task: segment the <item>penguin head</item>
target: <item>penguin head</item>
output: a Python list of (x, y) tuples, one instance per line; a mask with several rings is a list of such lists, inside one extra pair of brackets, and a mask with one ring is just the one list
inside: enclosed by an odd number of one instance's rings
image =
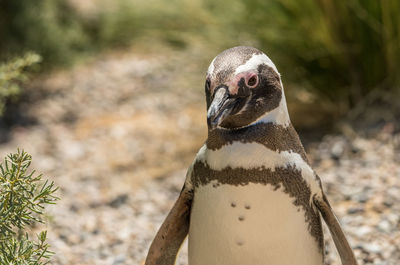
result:
[(220, 127), (227, 129), (235, 129), (249, 126), (258, 122), (271, 122), (286, 125), (289, 123), (289, 119), (282, 85), (280, 76), (274, 64), (264, 53), (253, 47), (237, 46), (226, 50), (219, 54), (211, 63), (208, 69), (205, 86), (207, 105), (207, 121), (210, 130)]

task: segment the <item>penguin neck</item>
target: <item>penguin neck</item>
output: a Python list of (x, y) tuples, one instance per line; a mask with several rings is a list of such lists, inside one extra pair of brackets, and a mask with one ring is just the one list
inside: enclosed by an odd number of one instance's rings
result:
[(284, 151), (296, 152), (302, 157), (304, 161), (308, 162), (305, 152), (297, 133), (289, 120), (287, 127), (273, 122), (264, 122), (263, 120), (252, 125), (233, 130), (218, 128), (208, 131), (208, 137), (206, 141), (206, 148), (215, 151), (238, 142), (243, 144), (252, 143), (257, 143), (262, 145), (271, 150), (279, 152)]
[(207, 143), (216, 142), (223, 144), (228, 144), (234, 141), (244, 141), (252, 139), (252, 140), (256, 139), (260, 142), (265, 142), (275, 135), (277, 131), (287, 130), (287, 127), (291, 127), (291, 125), (287, 126), (283, 126), (270, 121), (266, 121), (261, 119), (247, 126), (239, 128), (232, 129), (228, 129), (219, 127), (212, 130), (208, 129), (208, 136)]

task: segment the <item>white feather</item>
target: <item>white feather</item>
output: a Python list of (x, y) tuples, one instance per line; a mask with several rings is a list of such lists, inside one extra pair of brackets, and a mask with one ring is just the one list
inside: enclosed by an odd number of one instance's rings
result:
[(302, 176), (310, 187), (312, 194), (320, 194), (320, 188), (316, 180), (315, 174), (311, 167), (302, 159), (301, 155), (292, 151), (274, 151), (261, 144), (253, 142), (251, 143), (233, 142), (232, 144), (226, 145), (217, 150), (210, 150), (204, 145), (200, 150), (197, 157), (197, 160), (207, 164), (212, 170), (221, 170), (228, 167), (235, 168), (253, 169), (256, 168), (268, 168), (273, 171), (279, 167), (287, 168), (287, 167), (291, 166), (301, 171)]
[[(303, 208), (293, 205), (294, 199), (280, 189), (274, 190), (272, 186), (251, 183), (245, 186), (236, 186), (225, 184), (214, 187), (212, 182), (204, 186), (197, 187), (195, 191), (195, 197), (191, 212), (191, 219), (189, 235), (189, 265), (224, 265), (239, 264), (264, 265), (268, 264), (275, 265), (321, 265), (323, 259), (316, 240), (310, 234), (308, 230), (308, 224), (305, 220)], [(235, 207), (230, 206), (234, 203)]]
[(282, 97), (280, 103), (277, 108), (276, 108), (271, 111), (267, 112), (254, 122), (251, 124), (264, 123), (272, 123), (283, 126), (285, 128), (290, 125), (290, 119), (288, 111), (284, 92), (282, 83), (281, 81), (282, 93)]
[(262, 53), (263, 54), (253, 54), (253, 56), (247, 61), (243, 64), (236, 68), (235, 73), (235, 75), (239, 74), (239, 73), (251, 70), (256, 70), (259, 65), (264, 64), (265, 64), (274, 69), (274, 70), (279, 76), (279, 73), (275, 65), (270, 58), (266, 55)]
[(212, 61), (208, 68), (207, 74), (210, 75), (213, 73), (214, 69), (214, 62), (216, 58), (216, 56)]

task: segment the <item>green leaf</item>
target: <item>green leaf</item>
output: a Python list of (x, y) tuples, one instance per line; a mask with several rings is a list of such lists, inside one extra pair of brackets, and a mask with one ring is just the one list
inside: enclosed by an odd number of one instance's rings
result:
[(44, 223), (42, 217), (45, 206), (49, 204), (54, 204), (59, 198), (54, 195), (58, 188), (54, 183), (47, 180), (42, 181), (42, 175), (35, 175), (34, 171), (28, 172), (32, 157), (24, 151), (18, 150), (17, 153), (9, 154), (0, 165), (0, 264), (11, 265), (31, 265), (35, 264), (40, 265), (48, 264), (53, 253), (49, 250), (49, 246), (46, 242), (47, 235), (47, 231), (43, 231), (37, 235), (36, 241), (30, 239), (28, 235), (29, 225), (37, 222)]

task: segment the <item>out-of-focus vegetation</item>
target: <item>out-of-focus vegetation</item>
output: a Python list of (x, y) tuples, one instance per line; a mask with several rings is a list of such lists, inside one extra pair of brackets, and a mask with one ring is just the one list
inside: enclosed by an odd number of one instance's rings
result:
[(17, 56), (27, 51), (33, 51), (41, 55), (44, 59), (44, 65), (58, 64), (69, 62), (76, 53), (84, 51), (89, 42), (85, 33), (83, 32), (81, 19), (72, 7), (65, 0), (42, 0), (34, 1), (12, 0), (0, 1), (0, 59)]
[(38, 0), (33, 2), (18, 0), (0, 1), (0, 58), (17, 54), (24, 50), (32, 50), (42, 55), (44, 59), (43, 66), (49, 66), (63, 64), (71, 62), (85, 54), (111, 47), (129, 45), (136, 42), (152, 44), (159, 43), (177, 48), (192, 46), (200, 47), (206, 59), (225, 48), (238, 45), (254, 45), (267, 52), (282, 72), (286, 84), (294, 90), (307, 91), (327, 109), (340, 115), (361, 102), (396, 96), (400, 94), (400, 28), (400, 1), (353, 0), (345, 1), (323, 0), (273, 0), (269, 1), (255, 0), (225, 1), (197, 0), (149, 1), (127, 0), (106, 1), (98, 0), (86, 0), (80, 3), (91, 3), (92, 7), (89, 11), (82, 12), (78, 7), (80, 1), (64, 0)]
[(0, 165), (0, 263), (6, 265), (44, 265), (49, 263), (49, 259), (52, 253), (48, 250), (49, 246), (46, 242), (47, 232), (43, 231), (37, 236), (37, 240), (32, 240), (28, 235), (27, 226), (31, 226), (38, 222), (43, 223), (43, 212), (45, 205), (54, 204), (58, 198), (53, 195), (57, 189), (52, 182), (47, 182), (41, 183), (43, 177), (27, 171), (31, 163), (32, 159), (30, 155), (22, 151), (18, 151), (17, 153), (9, 154)]
[(126, 0), (107, 1), (103, 0), (83, 1), (93, 3), (94, 7), (88, 12), (79, 10), (79, 0), (76, 5), (67, 0), (38, 0), (34, 2), (28, 2), (20, 0), (6, 0), (0, 2), (0, 59), (18, 55), (24, 50), (35, 51), (43, 57), (43, 69), (46, 70), (48, 66), (65, 65), (70, 63), (84, 55), (90, 54), (101, 49), (119, 46), (127, 46), (138, 40), (154, 43), (159, 42), (176, 47), (184, 47), (191, 41), (193, 36), (203, 40), (210, 38), (210, 30), (216, 26), (209, 19), (212, 15), (203, 5), (201, 1), (193, 1), (181, 0), (169, 2), (164, 2), (157, 0), (144, 1)]
[(40, 62), (41, 58), (39, 55), (32, 53), (28, 52), (22, 57), (15, 58), (5, 63), (0, 64), (0, 117), (3, 112), (5, 106), (7, 102), (16, 98), (21, 92), (21, 84), (27, 80), (27, 70), (32, 66)]
[(281, 68), (283, 73), (294, 83), (312, 90), (322, 99), (331, 103), (336, 107), (341, 106), (343, 112), (369, 97), (377, 97), (383, 94), (399, 95), (400, 89), (400, 17), (398, 13), (400, 9), (400, 1), (351, 0), (347, 1), (321, 0), (313, 0), (297, 1), (293, 0), (273, 1), (249, 0), (246, 4), (246, 12), (244, 17), (249, 18), (247, 26), (254, 34), (262, 47), (271, 52)]

